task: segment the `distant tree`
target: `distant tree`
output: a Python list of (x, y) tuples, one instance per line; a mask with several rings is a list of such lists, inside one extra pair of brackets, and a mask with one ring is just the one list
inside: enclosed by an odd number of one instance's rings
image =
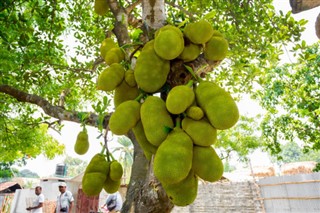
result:
[(66, 156), (65, 161), (64, 159), (64, 164), (68, 165), (67, 166), (67, 176), (72, 177), (76, 176), (82, 173), (85, 169), (88, 164), (88, 162), (86, 161), (84, 161), (79, 158), (74, 158), (70, 156)]
[(0, 162), (0, 178), (9, 179), (13, 177), (18, 171), (17, 169), (13, 168), (14, 162)]
[(20, 171), (15, 175), (18, 177), (22, 177), (35, 178), (39, 178), (39, 175), (37, 173), (30, 171), (32, 170), (26, 169), (24, 169)]

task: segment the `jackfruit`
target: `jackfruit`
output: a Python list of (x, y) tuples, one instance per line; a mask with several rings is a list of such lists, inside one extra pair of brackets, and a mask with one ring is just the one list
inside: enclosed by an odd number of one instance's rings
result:
[(102, 71), (98, 77), (97, 84), (97, 89), (100, 90), (106, 91), (106, 92), (114, 90), (123, 80), (124, 78), (125, 71), (121, 64), (115, 63), (114, 63), (104, 70)]
[(204, 113), (203, 111), (200, 107), (196, 106), (190, 106), (186, 111), (186, 115), (190, 118), (192, 118), (194, 120), (199, 120), (203, 118), (204, 117)]
[(115, 88), (113, 101), (114, 101), (115, 108), (116, 108), (122, 103), (125, 101), (130, 100), (134, 100), (139, 94), (139, 90), (136, 86), (134, 87), (129, 86), (126, 81), (122, 81), (120, 85), (119, 85)]
[(125, 59), (125, 55), (123, 51), (120, 47), (116, 47), (112, 48), (108, 51), (107, 51), (105, 56), (104, 59), (107, 65), (110, 65), (114, 63), (119, 63)]
[(85, 154), (88, 150), (89, 148), (89, 144), (88, 135), (87, 131), (83, 130), (85, 131), (80, 131), (77, 136), (76, 143), (75, 141), (74, 149), (77, 154), (81, 155)]
[(94, 5), (94, 10), (97, 14), (101, 16), (105, 15), (108, 11), (109, 10), (109, 6), (107, 2), (107, 0), (95, 0)]
[(192, 166), (193, 150), (193, 143), (190, 137), (179, 127), (175, 127), (162, 144), (159, 146), (154, 158), (154, 174), (159, 181), (163, 184), (172, 184), (177, 183), (181, 181), (187, 177), (190, 171)]
[(195, 96), (193, 90), (189, 86), (185, 85), (174, 86), (169, 92), (166, 101), (166, 107), (169, 112), (173, 114), (179, 114), (183, 112), (194, 102), (195, 98)]
[(125, 74), (125, 80), (127, 84), (131, 87), (135, 87), (137, 85), (136, 81), (134, 77), (134, 71), (130, 69), (126, 71)]
[(112, 38), (105, 38), (102, 42), (100, 48), (100, 54), (102, 58), (105, 58), (107, 52), (113, 48), (119, 47), (117, 46), (119, 45), (115, 42), (114, 41)]
[(229, 93), (214, 83), (208, 81), (204, 81), (199, 83), (195, 90), (196, 98), (197, 103), (203, 110), (211, 125), (217, 129), (222, 130), (230, 128), (235, 125), (239, 118), (239, 113), (238, 108), (235, 102)]
[(134, 72), (134, 76), (137, 83), (140, 88), (146, 92), (153, 93), (159, 90), (165, 83), (167, 79), (168, 74), (170, 70), (170, 62), (159, 57), (155, 52), (153, 46), (154, 41), (152, 40), (145, 45), (149, 48), (143, 48), (136, 62)]
[(182, 120), (182, 127), (185, 132), (192, 138), (193, 142), (195, 145), (204, 146), (208, 146), (212, 145), (216, 142), (217, 136), (217, 131), (210, 123), (203, 119), (198, 121), (197, 121), (187, 117)]
[(184, 29), (184, 34), (189, 40), (195, 44), (204, 44), (209, 41), (213, 34), (213, 29), (211, 25), (208, 21), (202, 19), (196, 22), (187, 24), (185, 28)]
[(198, 146), (194, 146), (193, 151), (193, 155), (192, 168), (197, 176), (206, 181), (213, 182), (218, 180), (222, 177), (224, 168), (223, 169), (223, 164), (221, 160), (214, 150), (211, 146), (205, 147)]
[(175, 184), (164, 184), (162, 185), (172, 203), (176, 205), (177, 206), (186, 206), (192, 203), (193, 203), (196, 198), (198, 189), (198, 179), (194, 173), (192, 169), (186, 178), (179, 182)]
[(104, 183), (106, 179), (106, 175), (98, 172), (94, 172), (92, 173), (88, 173), (84, 174), (82, 184), (82, 189), (84, 193), (88, 196), (94, 196), (99, 195), (104, 185)]
[(143, 126), (146, 137), (151, 144), (158, 147), (166, 138), (168, 134), (168, 128), (173, 128), (174, 124), (172, 119), (168, 111), (167, 111), (165, 102), (159, 97), (155, 96), (148, 96), (144, 102), (141, 106), (141, 112), (140, 110), (142, 124)]
[(109, 171), (109, 164), (106, 160), (104, 155), (99, 153), (93, 156), (88, 165), (86, 168), (85, 173), (97, 172), (105, 174)]
[(157, 147), (151, 144), (146, 137), (145, 134), (142, 124), (141, 119), (132, 130), (139, 145), (142, 149), (144, 152), (144, 153), (148, 160), (150, 160), (148, 157), (149, 153), (154, 154), (156, 153)]
[(110, 194), (113, 193), (114, 193), (118, 191), (121, 183), (121, 180), (113, 181), (108, 175), (104, 183), (103, 188), (106, 192)]
[(182, 59), (185, 62), (189, 62), (194, 60), (199, 56), (201, 51), (201, 47), (199, 45), (191, 43), (190, 42), (187, 46), (186, 44), (182, 52), (179, 56), (178, 58)]
[(228, 43), (226, 39), (222, 37), (218, 36), (214, 36), (205, 44), (204, 51), (204, 57), (209, 60), (215, 61), (219, 61), (223, 60), (226, 56), (228, 51)]
[(129, 130), (135, 126), (140, 119), (140, 103), (134, 100), (129, 100), (122, 103), (116, 108), (114, 112), (111, 116), (109, 122), (109, 127), (112, 132), (113, 133), (117, 135), (122, 135), (126, 134)]
[(116, 181), (120, 180), (123, 174), (123, 169), (122, 165), (117, 161), (115, 160), (110, 163), (109, 176), (111, 180)]
[(177, 28), (177, 29), (178, 30), (171, 29), (176, 27), (173, 26), (170, 28), (160, 28), (154, 39), (154, 49), (157, 55), (166, 60), (171, 60), (178, 57), (182, 52), (184, 48), (184, 41), (182, 32)]

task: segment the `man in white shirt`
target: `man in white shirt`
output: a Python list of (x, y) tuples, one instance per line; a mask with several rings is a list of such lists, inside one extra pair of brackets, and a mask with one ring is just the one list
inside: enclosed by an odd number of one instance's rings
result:
[(74, 200), (73, 196), (71, 192), (66, 190), (66, 188), (67, 186), (65, 182), (61, 182), (59, 185), (59, 190), (61, 194), (57, 197), (57, 202), (56, 209), (55, 213), (68, 213), (72, 212), (73, 204)]
[(33, 202), (33, 206), (31, 207), (26, 208), (27, 211), (31, 211), (33, 213), (43, 213), (43, 210), (44, 196), (42, 193), (42, 189), (41, 186), (37, 186), (35, 189), (35, 193), (37, 196), (34, 200)]

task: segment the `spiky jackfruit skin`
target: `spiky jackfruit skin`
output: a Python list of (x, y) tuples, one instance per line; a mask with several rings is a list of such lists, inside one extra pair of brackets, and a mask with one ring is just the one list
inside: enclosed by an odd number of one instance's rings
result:
[(208, 81), (204, 81), (199, 83), (195, 90), (196, 98), (197, 103), (203, 110), (211, 125), (217, 129), (222, 130), (230, 128), (235, 125), (239, 118), (239, 113), (238, 108), (235, 102), (229, 93), (214, 83)]
[(106, 179), (106, 175), (101, 173), (95, 172), (93, 173), (88, 173), (83, 176), (82, 187), (83, 192), (88, 196), (94, 196), (99, 195), (104, 185), (104, 183)]
[(119, 45), (115, 42), (114, 41), (112, 38), (107, 38), (103, 40), (100, 47), (100, 54), (102, 58), (105, 58), (107, 52), (113, 48), (119, 47), (117, 46)]
[(145, 101), (141, 106), (141, 119), (144, 130), (146, 137), (151, 144), (157, 147), (165, 140), (168, 134), (168, 128), (173, 128), (174, 124), (172, 119), (169, 113), (166, 108), (165, 102), (159, 97), (155, 96), (148, 96)]
[(124, 102), (119, 105), (111, 116), (109, 122), (109, 127), (112, 132), (113, 133), (117, 135), (122, 135), (126, 134), (129, 130), (135, 126), (140, 119), (140, 107), (141, 107), (140, 103), (134, 100), (129, 100)]
[(97, 14), (101, 16), (105, 15), (108, 11), (109, 10), (109, 6), (107, 2), (107, 0), (95, 0), (94, 5), (94, 10)]
[(218, 180), (222, 177), (224, 168), (223, 169), (223, 164), (221, 160), (215, 151), (211, 146), (205, 147), (198, 146), (194, 146), (193, 151), (193, 155), (192, 168), (197, 176), (206, 181), (213, 182)]
[(81, 155), (85, 154), (88, 150), (89, 148), (89, 144), (88, 135), (87, 131), (80, 131), (77, 136), (77, 138), (74, 146), (74, 150), (77, 154)]
[(111, 180), (116, 181), (120, 180), (123, 174), (123, 169), (122, 165), (117, 161), (115, 160), (110, 163), (109, 176)]
[(106, 91), (106, 92), (114, 90), (123, 80), (124, 78), (125, 71), (121, 64), (115, 63), (114, 63), (104, 70), (102, 71), (98, 77), (97, 84), (97, 89), (100, 90)]
[(177, 183), (181, 181), (187, 177), (192, 166), (193, 147), (193, 143), (191, 139), (181, 128), (175, 127), (169, 134), (163, 143), (159, 146), (154, 158), (154, 173), (157, 178), (161, 183), (166, 184), (172, 184)]
[(195, 44), (203, 44), (209, 41), (213, 34), (213, 29), (211, 25), (208, 21), (202, 19), (196, 22), (187, 24), (184, 30), (184, 34), (189, 40)]
[(144, 153), (148, 160), (151, 160), (147, 158), (150, 157), (149, 153), (151, 154), (155, 154), (157, 149), (157, 147), (151, 144), (146, 137), (145, 134), (142, 124), (141, 120), (140, 120), (133, 129), (132, 129), (136, 139), (140, 146), (144, 152)]
[(216, 142), (217, 136), (217, 131), (210, 123), (203, 119), (198, 121), (197, 121), (187, 117), (182, 120), (182, 127), (185, 132), (192, 138), (193, 142), (195, 145), (204, 146), (208, 146), (212, 145)]
[(186, 178), (179, 182), (175, 184), (164, 184), (162, 185), (172, 203), (176, 205), (177, 206), (186, 206), (192, 203), (193, 203), (196, 198), (198, 189), (198, 179), (194, 173), (192, 169)]
[(119, 47), (115, 47), (113, 48), (112, 48), (108, 51), (106, 53), (104, 59), (107, 65), (110, 65), (114, 63), (119, 63), (125, 59), (125, 55), (121, 48)]
[(90, 161), (84, 173), (82, 180), (82, 188), (85, 194), (89, 196), (93, 196), (98, 195), (101, 191), (109, 172), (109, 168), (110, 164), (106, 160), (104, 155), (100, 154), (97, 154), (93, 156), (93, 157)]
[(186, 85), (181, 85), (173, 87), (169, 92), (166, 101), (166, 107), (169, 112), (173, 114), (178, 114), (182, 113), (193, 103), (195, 99), (195, 95), (193, 91), (193, 89)]
[(194, 60), (200, 55), (201, 51), (201, 47), (199, 45), (191, 43), (190, 42), (187, 46), (186, 44), (182, 52), (179, 56), (178, 58), (182, 59), (185, 62), (189, 62)]
[(168, 27), (164, 28), (160, 28), (158, 32), (156, 33), (154, 41), (154, 49), (157, 55), (166, 60), (171, 60), (178, 57), (182, 52), (184, 48), (184, 44), (183, 33), (177, 28), (173, 26), (170, 28)]
[(108, 175), (104, 183), (103, 188), (106, 192), (110, 194), (113, 193), (114, 193), (118, 191), (121, 183), (121, 180), (113, 181)]
[(209, 60), (216, 61), (220, 61), (224, 59), (227, 55), (228, 49), (228, 42), (225, 38), (218, 36), (214, 36), (205, 44), (204, 51), (204, 57)]
[(131, 87), (136, 87), (137, 84), (135, 79), (134, 76), (134, 71), (131, 69), (130, 69), (126, 71), (125, 74), (125, 80), (127, 84)]
[(200, 107), (196, 106), (190, 106), (186, 111), (186, 115), (190, 118), (194, 120), (199, 120), (203, 118), (204, 117), (204, 113), (202, 109)]
[(153, 93), (158, 91), (165, 83), (167, 79), (168, 74), (170, 70), (170, 62), (159, 57), (154, 50), (153, 46), (154, 40), (148, 42), (142, 50), (136, 62), (136, 65), (134, 71), (134, 76), (137, 83), (140, 88), (144, 91), (149, 93)]
[(134, 100), (139, 95), (139, 91), (138, 87), (132, 87), (128, 85), (126, 81), (122, 81), (120, 85), (115, 88), (113, 101), (114, 101), (115, 108), (116, 108), (122, 103), (125, 101), (130, 100)]

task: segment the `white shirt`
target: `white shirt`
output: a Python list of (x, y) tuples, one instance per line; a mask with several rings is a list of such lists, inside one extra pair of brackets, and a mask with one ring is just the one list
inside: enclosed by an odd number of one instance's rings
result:
[[(33, 207), (35, 207), (39, 205), (40, 203), (44, 203), (44, 201), (45, 199), (43, 194), (40, 194), (34, 199), (33, 203)], [(33, 213), (43, 213), (43, 212), (42, 208), (43, 210), (42, 206), (41, 208), (33, 209), (30, 211)]]
[(74, 199), (72, 193), (69, 191), (65, 191), (64, 193), (57, 197), (57, 202), (56, 213), (60, 213), (60, 209), (63, 208), (67, 208), (68, 210), (67, 212), (69, 212), (69, 210), (70, 203), (74, 201)]

